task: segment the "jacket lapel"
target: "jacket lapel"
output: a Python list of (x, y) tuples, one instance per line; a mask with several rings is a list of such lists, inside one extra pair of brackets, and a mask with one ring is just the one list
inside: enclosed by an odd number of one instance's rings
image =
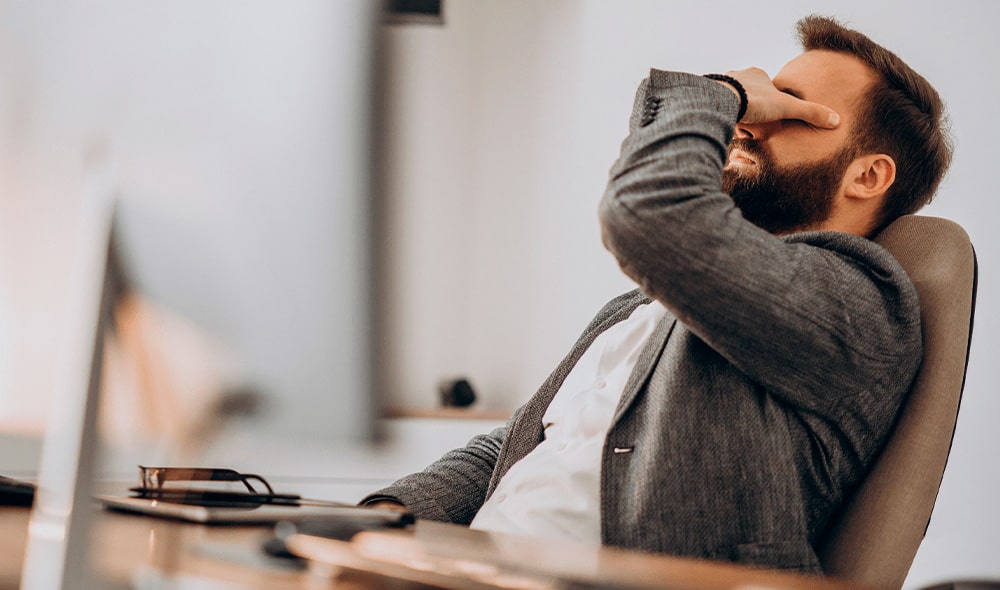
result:
[(637, 399), (640, 391), (651, 376), (657, 360), (664, 350), (665, 345), (677, 322), (676, 318), (669, 312), (661, 319), (642, 351), (634, 369), (626, 383), (623, 393), (620, 399), (609, 429), (613, 428)]

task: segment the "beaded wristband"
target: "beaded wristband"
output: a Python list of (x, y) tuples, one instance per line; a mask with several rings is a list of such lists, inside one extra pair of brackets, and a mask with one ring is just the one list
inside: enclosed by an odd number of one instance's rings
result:
[(714, 80), (724, 82), (734, 88), (738, 93), (740, 100), (740, 105), (737, 118), (738, 123), (746, 113), (748, 106), (748, 98), (745, 90), (741, 83), (731, 76), (720, 74), (707, 74), (702, 77)]

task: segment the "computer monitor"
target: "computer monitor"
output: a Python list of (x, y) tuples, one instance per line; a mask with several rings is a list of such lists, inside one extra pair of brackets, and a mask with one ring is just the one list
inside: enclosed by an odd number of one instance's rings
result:
[(292, 3), (188, 0), (154, 4), (117, 0), (61, 3), (5, 3), (4, 25), (22, 56), (2, 91), (17, 93), (22, 143), (17, 147), (39, 175), (61, 177), (50, 188), (65, 191), (66, 207), (79, 207), (78, 189), (93, 172), (94, 151), (110, 170), (118, 197), (116, 238), (129, 285), (153, 303), (190, 319), (234, 351), (242, 370), (224, 385), (230, 390), (258, 394), (262, 403), (252, 429), (277, 440), (302, 439), (330, 442), (368, 439), (373, 430), (379, 404), (373, 387), (374, 207), (372, 172), (376, 2), (307, 0)]
[[(302, 0), (298, 2), (195, 0), (161, 3), (103, 0), (58, 3), (0, 2), (4, 47), (16, 50), (0, 70), (4, 92), (17, 94), (0, 118), (17, 121), (18, 135), (4, 140), (35, 188), (75, 209), (85, 199), (97, 205), (81, 238), (80, 314), (75, 366), (81, 370), (65, 379), (70, 405), (54, 399), (50, 423), (71, 425), (79, 439), (55, 446), (51, 427), (43, 451), (38, 512), (53, 499), (53, 514), (72, 504), (73, 493), (46, 494), (55, 485), (85, 486), (94, 466), (81, 460), (93, 443), (92, 407), (81, 371), (93, 382), (101, 368), (91, 364), (95, 333), (100, 334), (97, 306), (108, 268), (122, 271), (123, 284), (156, 304), (189, 318), (234, 352), (240, 369), (223, 387), (261, 397), (261, 408), (237, 444), (211, 456), (214, 466), (251, 468), (262, 450), (337, 449), (372, 440), (380, 405), (375, 376), (376, 209), (373, 172), (377, 2), (366, 0)], [(117, 267), (104, 266), (112, 235)], [(61, 558), (72, 569), (72, 550)]]

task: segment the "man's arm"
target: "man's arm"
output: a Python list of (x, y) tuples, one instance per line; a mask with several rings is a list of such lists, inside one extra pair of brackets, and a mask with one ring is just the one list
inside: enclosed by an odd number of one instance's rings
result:
[(475, 437), (464, 447), (449, 452), (421, 472), (404, 477), (386, 488), (374, 492), (361, 501), (361, 505), (384, 508), (394, 504), (403, 506), (419, 518), (469, 525), (484, 502), (489, 483), (508, 429), (520, 413), (516, 412), (505, 426)]
[[(719, 83), (695, 75), (654, 71), (638, 90), (630, 131), (614, 166), (600, 210), (603, 240), (625, 272), (649, 295), (661, 301), (691, 330), (744, 373), (793, 405), (817, 411), (851, 411), (839, 402), (863, 390), (875, 394), (901, 389), (895, 380), (911, 378), (920, 353), (919, 316), (913, 285), (888, 253), (864, 238), (831, 232), (819, 232), (780, 239), (746, 221), (730, 197), (721, 191), (721, 175), (740, 104), (735, 92)], [(759, 90), (749, 77), (747, 117), (789, 116), (804, 104), (788, 101), (785, 106), (753, 101)]]

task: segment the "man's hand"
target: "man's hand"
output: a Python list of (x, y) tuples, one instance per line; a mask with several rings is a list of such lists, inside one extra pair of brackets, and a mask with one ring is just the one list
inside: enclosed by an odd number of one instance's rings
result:
[(383, 499), (363, 506), (366, 508), (370, 508), (387, 510), (406, 511), (405, 505), (388, 499)]
[(819, 128), (830, 129), (836, 128), (840, 122), (839, 114), (832, 109), (823, 105), (803, 100), (779, 90), (774, 86), (766, 72), (759, 68), (749, 68), (744, 70), (730, 71), (725, 74), (740, 82), (746, 92), (748, 103), (746, 112), (740, 122), (748, 124), (765, 123), (788, 119), (800, 120)]

